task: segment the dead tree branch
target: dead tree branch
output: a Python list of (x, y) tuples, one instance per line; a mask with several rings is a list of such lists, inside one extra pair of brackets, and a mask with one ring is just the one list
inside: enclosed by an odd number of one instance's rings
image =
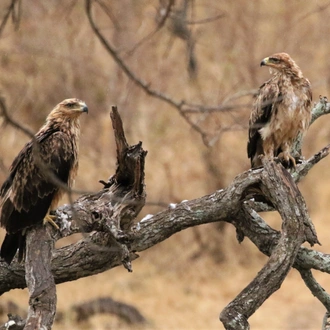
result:
[[(293, 183), (273, 166), (280, 166), (273, 163), (264, 169), (246, 172), (238, 176), (228, 188), (195, 200), (182, 202), (153, 216), (147, 216), (134, 226), (131, 231), (118, 236), (120, 247), (109, 229), (108, 217), (118, 212), (117, 208), (112, 213), (105, 207), (110, 205), (109, 192), (112, 186), (108, 187), (93, 195), (82, 196), (72, 206), (66, 205), (57, 210), (58, 217), (58, 223), (61, 227), (61, 233), (57, 233), (58, 237), (80, 231), (93, 233), (77, 243), (54, 251), (52, 262), (52, 272), (57, 283), (74, 280), (80, 277), (92, 275), (122, 264), (122, 252), (120, 246), (123, 240), (128, 249), (131, 260), (137, 257), (133, 251), (142, 251), (159, 243), (180, 230), (199, 224), (220, 221), (225, 221), (231, 223), (253, 241), (260, 250), (267, 255), (273, 255), (273, 259), (278, 256), (279, 242), (287, 244), (291, 252), (280, 262), (286, 272), (293, 261), (293, 266), (308, 269), (314, 268), (330, 273), (330, 256), (300, 246), (300, 242), (305, 239), (302, 231), (306, 231), (306, 226), (301, 227), (301, 222), (290, 229), (297, 235), (299, 244), (294, 245), (292, 241), (282, 242), (285, 237), (290, 237), (291, 233), (284, 231), (282, 235), (265, 224), (261, 218), (257, 219), (250, 215), (256, 212), (251, 209), (247, 213), (247, 203), (242, 200), (245, 191), (248, 187), (257, 183), (264, 182), (267, 190), (278, 181), (277, 175), (282, 176), (282, 184), (278, 187), (285, 191), (275, 190), (269, 197), (275, 199), (275, 205), (281, 210), (283, 218), (296, 217), (297, 208), (283, 210), (278, 204), (284, 194), (289, 192), (291, 197), (289, 201), (296, 204), (300, 214), (306, 217), (306, 212), (299, 202), (299, 194), (296, 190), (291, 191)], [(5, 292), (11, 289), (25, 287), (23, 266), (13, 262), (9, 268), (6, 264), (1, 264), (0, 279), (0, 292)], [(257, 304), (251, 307), (250, 313), (261, 303), (265, 296)], [(116, 198), (114, 204), (121, 208), (120, 204)], [(278, 277), (278, 281), (285, 276), (284, 272)], [(276, 289), (279, 282), (272, 287)], [(128, 204), (134, 208), (135, 204)], [(302, 222), (308, 224), (308, 220)], [(267, 278), (265, 273), (263, 279)], [(275, 173), (270, 172), (271, 168)]]
[(73, 310), (76, 314), (76, 318), (78, 322), (82, 322), (95, 315), (96, 314), (113, 314), (118, 316), (126, 322), (130, 324), (141, 324), (146, 322), (146, 320), (138, 310), (133, 306), (117, 301), (116, 301), (111, 298), (101, 298), (93, 300), (73, 306)]
[[(280, 165), (271, 162), (269, 163), (264, 163), (264, 170), (261, 179), (265, 194), (272, 202), (281, 215), (283, 221), (282, 232), (277, 244), (272, 251), (269, 259), (266, 264), (254, 279), (221, 313), (220, 318), (227, 330), (249, 329), (248, 319), (262, 304), (271, 294), (278, 290), (295, 260), (297, 254), (301, 245), (310, 235), (309, 228), (304, 224), (310, 222), (303, 199), (297, 187), (288, 172)], [(310, 241), (311, 245), (318, 242), (315, 232), (312, 233)]]
[(330, 312), (330, 296), (322, 287), (316, 280), (313, 276), (312, 272), (310, 269), (306, 270), (307, 269), (298, 268), (298, 270), (307, 287), (308, 287), (313, 295), (314, 296), (323, 304), (327, 311), (328, 312)]
[[(154, 215), (150, 215), (141, 220), (130, 229), (121, 239), (128, 241), (127, 245), (132, 260), (137, 257), (135, 252), (143, 251), (159, 243), (183, 229), (202, 224), (223, 221), (230, 223), (243, 232), (257, 247), (260, 251), (269, 256), (280, 239), (280, 233), (268, 226), (253, 208), (257, 205), (252, 201), (244, 201), (242, 196), (248, 187), (260, 182), (265, 169), (252, 170), (239, 174), (227, 188), (194, 200), (184, 201)], [(71, 205), (65, 205), (57, 209), (57, 222), (60, 227), (60, 232), (55, 233), (57, 239), (78, 232), (92, 233), (79, 242), (54, 251), (52, 263), (52, 270), (56, 283), (60, 283), (99, 273), (122, 264), (117, 245), (113, 245), (106, 223), (109, 216), (117, 211), (109, 212), (109, 192), (111, 188), (104, 188), (100, 192), (82, 196)], [(307, 269), (314, 269), (330, 273), (330, 256), (301, 246), (293, 267), (297, 266)], [(0, 294), (15, 288), (25, 288), (24, 269), (20, 264), (13, 262), (9, 268), (5, 263), (0, 263)], [(115, 199), (116, 207), (120, 207), (119, 199)], [(134, 207), (134, 202), (129, 206)]]
[[(273, 282), (272, 290), (268, 291), (251, 305), (245, 315), (249, 316), (279, 286), (290, 266), (306, 269), (315, 269), (330, 273), (330, 256), (300, 246), (307, 236), (311, 244), (316, 243), (317, 239), (310, 224), (302, 198), (287, 172), (279, 169), (280, 165), (270, 163), (263, 169), (248, 171), (237, 176), (229, 187), (198, 199), (179, 203), (153, 216), (149, 215), (132, 227), (130, 231), (121, 230), (121, 219), (133, 218), (131, 211), (142, 207), (141, 201), (131, 200), (141, 187), (131, 180), (130, 185), (135, 193), (131, 195), (122, 190), (119, 197), (117, 193), (121, 184), (112, 176), (100, 192), (82, 196), (72, 205), (65, 205), (57, 210), (58, 222), (62, 230), (55, 234), (56, 239), (79, 231), (92, 233), (79, 242), (55, 251), (52, 260), (52, 271), (56, 284), (101, 272), (123, 263), (123, 245), (127, 247), (129, 261), (137, 257), (135, 252), (142, 251), (155, 245), (181, 230), (204, 223), (223, 221), (231, 223), (253, 241), (262, 252), (272, 256), (261, 275), (234, 302), (253, 294), (258, 296), (255, 285), (268, 279), (269, 264), (282, 270)], [(242, 198), (249, 187), (260, 183), (264, 184), (268, 196), (279, 210), (286, 227), (288, 219), (295, 219), (291, 228), (284, 228), (282, 235), (267, 225), (257, 214), (252, 208), (254, 201), (244, 201)], [(9, 268), (6, 264), (0, 264), (0, 292), (2, 293), (14, 288), (22, 288), (26, 286), (24, 279), (24, 267), (14, 262)], [(140, 144), (130, 149), (131, 153), (136, 156), (141, 152)], [(117, 144), (117, 150), (126, 150), (126, 144), (124, 140)], [(278, 252), (280, 247), (287, 252), (280, 261)], [(280, 204), (285, 194), (289, 194), (288, 204)], [(292, 202), (295, 208), (287, 208)], [(118, 130), (117, 137), (122, 135), (116, 124)], [(231, 305), (223, 313), (227, 318), (226, 312)]]
[(25, 277), (29, 293), (29, 311), (24, 329), (27, 330), (41, 329), (39, 328), (51, 329), (56, 313), (56, 302), (57, 304), (56, 288), (52, 272), (51, 271), (51, 259), (54, 246), (54, 241), (51, 237), (47, 227), (42, 224), (27, 230), (26, 239)]

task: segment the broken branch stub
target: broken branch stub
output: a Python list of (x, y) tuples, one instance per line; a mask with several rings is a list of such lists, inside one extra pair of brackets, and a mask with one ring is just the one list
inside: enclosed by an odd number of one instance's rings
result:
[[(109, 253), (115, 251), (126, 268), (131, 272), (131, 262), (132, 255), (128, 246), (131, 240), (131, 234), (129, 230), (132, 226), (134, 220), (145, 204), (146, 197), (144, 179), (144, 169), (145, 159), (147, 152), (143, 150), (141, 142), (131, 146), (127, 143), (121, 118), (115, 105), (110, 113), (117, 150), (117, 166), (115, 174), (109, 178), (107, 182), (100, 181), (104, 186), (102, 190), (96, 193), (82, 196), (75, 202), (72, 208), (62, 207), (57, 210), (57, 215), (61, 218), (66, 217), (71, 220), (68, 227), (72, 228), (72, 224), (83, 229), (87, 232), (95, 230), (103, 233), (109, 237), (104, 237), (100, 240), (101, 245), (94, 248), (99, 249), (109, 249)], [(75, 216), (78, 216), (79, 220), (75, 221)]]
[(121, 230), (127, 231), (132, 225), (133, 221), (145, 204), (146, 197), (144, 179), (144, 169), (145, 159), (147, 152), (143, 150), (141, 142), (133, 146), (129, 146), (126, 140), (121, 118), (118, 112), (117, 107), (113, 106), (110, 114), (112, 122), (117, 150), (117, 167), (115, 175), (110, 178), (104, 186), (112, 193), (114, 202), (121, 205), (115, 208), (112, 216), (107, 223), (111, 233), (116, 237), (119, 237)]

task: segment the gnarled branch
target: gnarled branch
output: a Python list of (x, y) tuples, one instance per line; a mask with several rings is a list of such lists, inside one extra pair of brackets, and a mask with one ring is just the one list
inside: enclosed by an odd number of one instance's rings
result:
[[(79, 232), (90, 233), (78, 242), (54, 251), (51, 262), (51, 270), (56, 284), (99, 273), (122, 264), (131, 271), (131, 261), (137, 258), (136, 252), (142, 251), (155, 245), (183, 229), (206, 223), (224, 221), (233, 224), (242, 235), (247, 237), (265, 254), (272, 257), (256, 279), (222, 312), (222, 318), (229, 329), (232, 325), (231, 315), (246, 315), (240, 319), (242, 328), (247, 327), (247, 319), (281, 283), (291, 266), (305, 270), (314, 269), (330, 273), (330, 256), (301, 246), (302, 241), (306, 240), (313, 244), (318, 242), (313, 226), (307, 214), (303, 199), (290, 176), (281, 166), (274, 163), (266, 163), (264, 168), (247, 171), (237, 176), (227, 188), (197, 199), (174, 204), (167, 209), (154, 215), (148, 215), (133, 226), (132, 222), (145, 203), (144, 170), (144, 161), (146, 153), (139, 142), (136, 146), (128, 146), (118, 112), (113, 107), (112, 118), (117, 146), (118, 167), (115, 174), (106, 181), (102, 181), (104, 187), (98, 192), (81, 196), (71, 205), (64, 205), (56, 210), (57, 222), (60, 227), (60, 231), (50, 228), (54, 240)], [(262, 210), (264, 206), (251, 199), (245, 200), (249, 188), (258, 184), (282, 216), (285, 225), (282, 234), (268, 226), (256, 211)], [(0, 262), (0, 294), (15, 288), (26, 288), (24, 266), (13, 261), (10, 266)], [(316, 163), (328, 154), (328, 145), (314, 156), (298, 165), (297, 173), (292, 176), (296, 182), (309, 171)], [(268, 276), (276, 268), (278, 274), (269, 287), (268, 291), (261, 294), (257, 289), (262, 282), (273, 280)], [(242, 303), (252, 296), (254, 302), (242, 307)], [(230, 312), (233, 306), (234, 313)]]

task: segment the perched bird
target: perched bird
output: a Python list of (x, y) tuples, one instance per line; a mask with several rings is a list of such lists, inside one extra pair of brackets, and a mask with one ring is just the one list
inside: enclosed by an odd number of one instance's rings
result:
[(293, 143), (300, 133), (303, 135), (307, 130), (311, 119), (311, 115), (312, 95), (310, 82), (303, 75), (301, 70), (289, 55), (285, 53), (277, 53), (262, 60), (260, 66), (268, 66), (273, 76), (260, 87), (254, 103), (249, 122), (249, 138), (247, 146), (247, 152), (251, 162), (251, 167), (255, 168), (263, 165), (260, 158), (262, 155), (270, 159), (277, 157), (287, 169), (296, 167), (296, 160), (290, 153)]
[(52, 223), (57, 226), (49, 212), (55, 209), (64, 191), (63, 185), (71, 187), (77, 172), (78, 164), (78, 142), (80, 131), (79, 116), (89, 110), (84, 102), (75, 98), (71, 98), (59, 103), (49, 114), (44, 125), (30, 142), (26, 144), (12, 163), (9, 176), (0, 189), (0, 225), (6, 229), (6, 235), (1, 247), (0, 255), (9, 265), (19, 249), (18, 261), (22, 260), (25, 253), (25, 235), (26, 229), (43, 221)]

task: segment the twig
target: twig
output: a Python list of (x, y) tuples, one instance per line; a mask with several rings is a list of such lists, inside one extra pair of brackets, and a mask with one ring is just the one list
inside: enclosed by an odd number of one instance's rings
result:
[(306, 285), (310, 290), (313, 295), (323, 304), (326, 309), (326, 311), (322, 324), (322, 330), (329, 330), (330, 328), (330, 296), (316, 280), (313, 275), (311, 270), (309, 269), (305, 269), (298, 267), (296, 268), (299, 272)]
[(300, 274), (306, 285), (310, 290), (313, 295), (323, 304), (326, 309), (329, 314), (330, 312), (330, 296), (316, 280), (313, 276), (313, 275), (310, 269), (297, 268)]
[(222, 14), (220, 14), (213, 17), (204, 18), (204, 19), (189, 21), (191, 20), (186, 20), (186, 24), (192, 25), (203, 24), (213, 22), (221, 18), (226, 17), (226, 14), (224, 13)]
[(164, 12), (161, 12), (161, 19), (158, 24), (155, 30), (151, 32), (135, 44), (131, 49), (126, 52), (131, 56), (134, 52), (139, 47), (145, 42), (149, 39), (150, 39), (157, 33), (162, 29), (165, 24), (165, 23), (169, 16), (172, 8), (174, 4), (175, 0), (169, 0), (169, 1), (166, 8)]
[[(11, 3), (8, 8), (4, 16), (0, 25), (0, 38), (5, 27), (10, 16), (12, 15), (12, 18), (16, 28), (17, 28), (20, 20), (20, 1), (22, 0), (11, 0)], [(18, 4), (18, 12), (19, 14), (17, 18), (16, 19), (15, 12), (15, 6), (17, 2)]]
[(0, 114), (3, 118), (4, 116), (5, 121), (15, 128), (21, 131), (25, 134), (31, 138), (34, 138), (34, 133), (33, 135), (32, 131), (25, 127), (21, 124), (15, 120), (9, 115), (6, 104), (5, 99), (2, 97), (0, 97), (0, 107), (1, 111)]
[(85, 302), (78, 305), (73, 306), (73, 310), (76, 314), (76, 318), (78, 322), (85, 322), (91, 317), (97, 314), (113, 314), (119, 317), (125, 321), (130, 324), (141, 324), (146, 323), (146, 320), (140, 312), (133, 306), (122, 302), (116, 301), (109, 297), (105, 298), (101, 298)]
[(305, 161), (297, 166), (296, 170), (292, 175), (295, 181), (298, 182), (308, 174), (309, 172), (313, 167), (315, 165), (324, 158), (329, 155), (330, 151), (330, 144), (323, 148), (317, 153), (315, 154), (306, 161)]
[(107, 6), (102, 0), (94, 0), (97, 2), (104, 12), (110, 19), (114, 25), (116, 29), (119, 29), (120, 27), (120, 25), (115, 15), (112, 14), (112, 13)]
[(325, 115), (330, 113), (330, 103), (328, 103), (328, 101), (327, 97), (326, 97), (319, 96), (319, 102), (313, 107), (312, 112), (312, 117), (310, 125), (317, 119), (321, 116)]

